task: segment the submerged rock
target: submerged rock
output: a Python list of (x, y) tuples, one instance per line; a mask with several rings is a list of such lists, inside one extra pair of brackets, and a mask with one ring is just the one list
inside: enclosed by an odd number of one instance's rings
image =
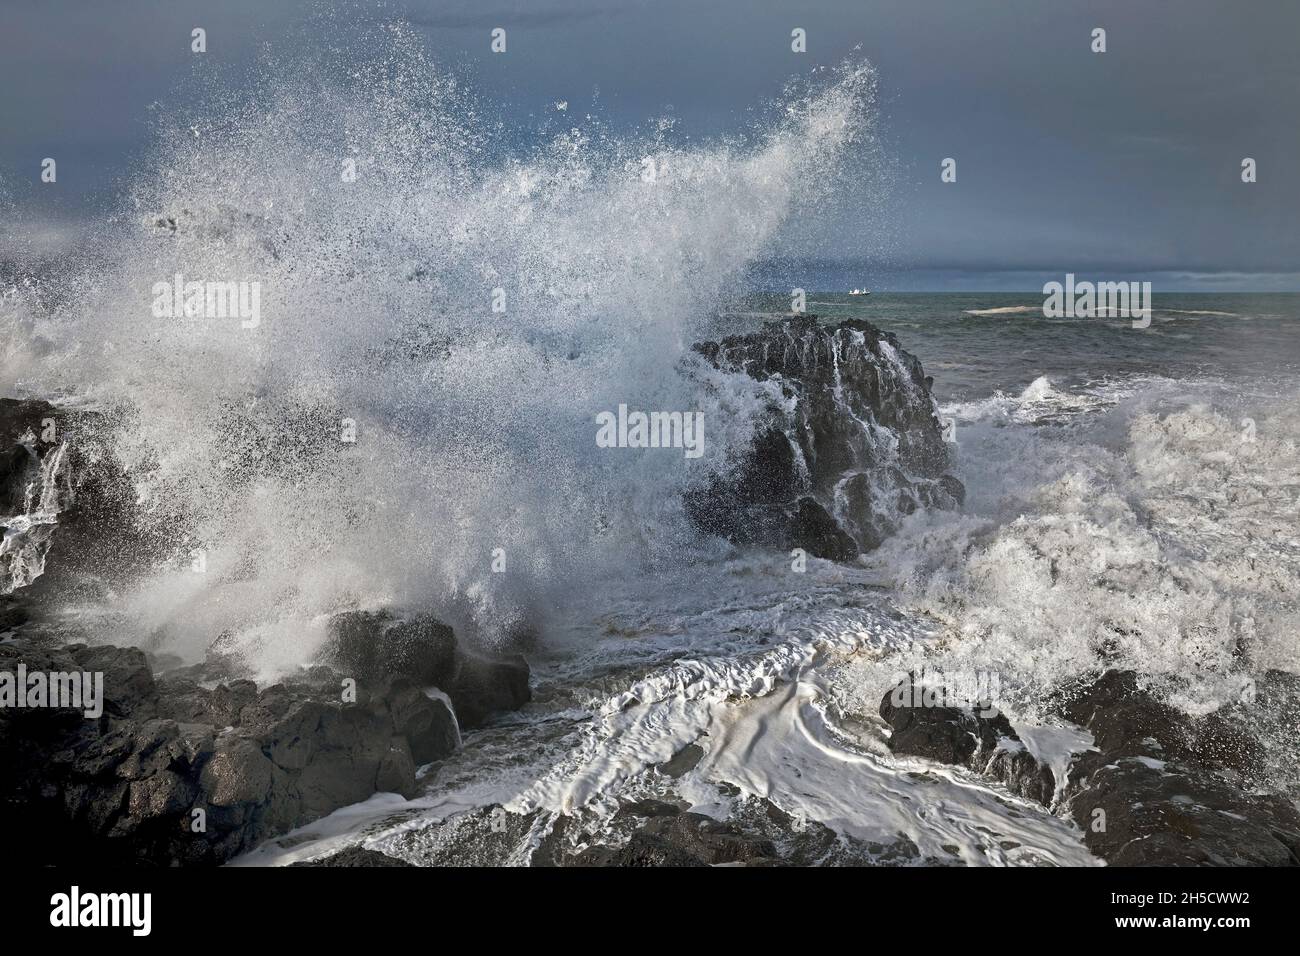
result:
[(784, 548), (799, 547), (818, 557), (844, 561), (878, 546), (895, 528), (899, 519), (921, 507), (950, 508), (960, 505), (965, 495), (960, 481), (948, 473), (950, 456), (920, 362), (901, 348), (896, 338), (859, 319), (822, 327), (813, 315), (765, 324), (760, 331), (697, 345), (695, 350), (714, 367), (776, 385), (781, 398), (770, 403), (766, 422), (757, 429), (748, 454), (701, 492), (688, 496), (687, 511), (700, 528), (738, 543)]

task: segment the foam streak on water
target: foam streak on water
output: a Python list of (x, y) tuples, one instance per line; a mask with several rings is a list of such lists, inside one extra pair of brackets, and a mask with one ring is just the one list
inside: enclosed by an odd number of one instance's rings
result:
[[(931, 638), (926, 630), (868, 596), (872, 576), (814, 559), (797, 587), (778, 558), (755, 556), (710, 569), (699, 567), (638, 584), (602, 582), (599, 606), (575, 607), (567, 628), (575, 644), (566, 647), (560, 627), (553, 657), (534, 662), (538, 701), (525, 712), (467, 737), (465, 749), (435, 769), (428, 795), (406, 803), (380, 797), (311, 825), (240, 860), (243, 865), (279, 864), (319, 856), (356, 842), (415, 863), (464, 863), (511, 846), (500, 862), (527, 863), (529, 847), (489, 833), (465, 837), (467, 814), (498, 803), (514, 814), (541, 813), (532, 826), (544, 834), (563, 813), (583, 828), (573, 847), (609, 840), (615, 812), (626, 801), (677, 796), (702, 813), (729, 820), (763, 798), (795, 818), (828, 826), (844, 838), (889, 849), (910, 841), (912, 861), (987, 864), (1094, 865), (1071, 824), (966, 772), (889, 754), (875, 710), (879, 680), (859, 687), (849, 675), (860, 660), (888, 671), (895, 656)], [(689, 744), (705, 751), (697, 766), (672, 779), (661, 766)], [(703, 574), (714, 600), (702, 607), (698, 587)], [(593, 642), (591, 621), (602, 618), (607, 636)]]

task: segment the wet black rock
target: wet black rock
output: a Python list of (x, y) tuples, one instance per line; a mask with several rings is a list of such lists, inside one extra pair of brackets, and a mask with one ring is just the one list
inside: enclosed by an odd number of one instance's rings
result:
[[(1200, 719), (1187, 716), (1143, 689), (1133, 672), (1111, 671), (1065, 695), (1059, 715), (1094, 735), (1094, 748), (1074, 757), (1065, 781), (1056, 781), (1050, 769), (1038, 763), (1002, 715), (986, 716), (972, 708), (899, 706), (914, 699), (909, 681), (889, 693), (881, 703), (881, 714), (893, 729), (891, 750), (964, 766), (1001, 780), (1014, 792), (1068, 814), (1081, 829), (1087, 848), (1113, 865), (1295, 865), (1300, 862), (1300, 816), (1290, 799), (1255, 787), (1261, 758), (1258, 742), (1243, 728), (1240, 704)], [(1272, 675), (1263, 683), (1277, 709), (1300, 705), (1300, 689)]]
[(560, 846), (567, 842), (578, 847), (577, 852), (554, 854), (552, 865), (656, 867), (727, 865), (754, 867), (795, 866), (890, 866), (913, 865), (921, 858), (917, 846), (902, 833), (891, 843), (864, 841), (836, 832), (821, 824), (786, 813), (765, 798), (747, 797), (733, 803), (729, 820), (722, 821), (688, 810), (689, 804), (649, 798), (625, 804), (614, 815), (611, 826), (601, 832), (601, 842), (591, 846), (575, 827), (562, 825), (571, 818), (558, 817), (552, 832), (561, 834)]
[(1004, 737), (982, 766), (976, 765), (979, 772), (1002, 782), (1011, 792), (1049, 807), (1054, 806), (1059, 794), (1062, 782), (1057, 780), (1051, 768), (1039, 762), (1016, 734), (1009, 737)]
[(496, 658), (465, 652), (458, 655), (456, 673), (447, 691), (452, 701), (454, 710), (463, 728), (476, 728), (496, 712), (517, 710), (531, 699), (528, 664), (520, 654)]
[(47, 453), (57, 447), (60, 429), (67, 416), (66, 412), (44, 401), (0, 398), (0, 513), (14, 513), (24, 501), (27, 483), (34, 477), (34, 470)]
[(409, 863), (373, 850), (359, 847), (351, 847), (330, 855), (313, 860), (293, 863), (291, 867), (412, 867)]
[(617, 811), (620, 816), (628, 816), (640, 818), (649, 818), (680, 815), (686, 809), (683, 805), (653, 798), (648, 798), (626, 804)]
[(1007, 718), (991, 706), (943, 706), (927, 704), (928, 698), (948, 700), (944, 689), (915, 685), (910, 677), (885, 694), (878, 710), (891, 729), (890, 747), (894, 752), (919, 756), (949, 764), (965, 764), (979, 752), (989, 752), (996, 748), (1002, 739), (1017, 739)]
[[(1061, 714), (1094, 735), (1096, 749), (1078, 756), (1070, 767), (1066, 809), (1083, 832), (1087, 847), (1113, 865), (1300, 865), (1300, 815), (1290, 799), (1254, 786), (1262, 759), (1255, 738), (1241, 727), (1252, 705), (1233, 705), (1202, 719), (1187, 717), (1142, 688), (1133, 672), (1111, 671), (1068, 697)], [(1277, 707), (1296, 707), (1300, 694), (1273, 672), (1263, 682)]]
[(672, 778), (680, 777), (694, 768), (703, 757), (705, 752), (698, 744), (693, 743), (685, 746), (667, 761), (657, 766), (660, 772)]
[(426, 614), (399, 617), (388, 611), (349, 611), (334, 616), (330, 623), (331, 634), (320, 660), (363, 685), (405, 680), (418, 687), (435, 687), (447, 694), (461, 728), (470, 729), (480, 726), (495, 713), (517, 710), (531, 699), (527, 661), (519, 654), (491, 655), (461, 646), (451, 628)]
[(397, 618), (390, 612), (351, 611), (338, 614), (331, 619), (331, 641), (324, 657), (341, 673), (352, 675), (359, 681), (373, 683), (403, 677), (419, 685), (446, 687), (450, 684), (456, 666), (456, 639), (452, 628), (428, 616), (420, 616), (407, 620)]
[(0, 594), (20, 587), (24, 619), (29, 608), (39, 607), (53, 598), (99, 598), (115, 579), (143, 569), (170, 547), (169, 529), (147, 524), (136, 508), (137, 498), (132, 482), (107, 449), (113, 426), (108, 416), (99, 412), (56, 406), (40, 400), (0, 399), (0, 519), (15, 540), (0, 561)]
[(878, 546), (894, 529), (899, 519), (921, 507), (953, 508), (965, 498), (961, 482), (948, 473), (951, 458), (919, 360), (902, 349), (896, 338), (859, 319), (824, 327), (811, 315), (765, 324), (760, 331), (697, 345), (695, 350), (714, 367), (778, 385), (785, 406), (773, 401), (747, 455), (706, 489), (687, 498), (687, 511), (700, 528), (738, 543), (784, 548), (798, 547), (818, 556), (843, 561)]
[(443, 758), (460, 744), (456, 718), (442, 701), (432, 699), (421, 689), (396, 681), (387, 693), (387, 701), (395, 733), (406, 740), (409, 746), (409, 756), (417, 767)]
[[(462, 727), (478, 726), (500, 711), (517, 709), (530, 699), (529, 669), (522, 655), (488, 655), (459, 645), (451, 628), (428, 616), (400, 618), (386, 612), (341, 614), (335, 621), (325, 667), (306, 668), (295, 680), (263, 688), (242, 677), (239, 659), (219, 642), (207, 662), (155, 678), (154, 661), (138, 648), (53, 644), (43, 612), (46, 602), (102, 598), (118, 574), (128, 577), (175, 552), (176, 530), (147, 523), (136, 512), (133, 484), (108, 453), (113, 425), (103, 413), (58, 408), (45, 402), (0, 399), (0, 521), (10, 540), (0, 563), (0, 631), (11, 638), (0, 646), (0, 670), (14, 670), (20, 661), (31, 670), (102, 673), (106, 684), (103, 714), (96, 718), (58, 709), (0, 709), (0, 829), (15, 833), (15, 857), (38, 864), (93, 858), (106, 863), (210, 864), (223, 862), (261, 841), (382, 791), (414, 795), (416, 767), (444, 758), (460, 744), (456, 710)], [(444, 690), (449, 705), (425, 688)]]
[(8, 594), (27, 585), (41, 573), (53, 538), (53, 515), (73, 497), (61, 428), (62, 412), (45, 402), (0, 399), (0, 531), (6, 538), (6, 547), (0, 555), (0, 594)]
[(569, 815), (541, 810), (518, 814), (499, 806), (482, 807), (456, 814), (422, 829), (396, 834), (391, 849), (426, 866), (479, 866), (524, 865), (535, 867), (609, 866), (708, 866), (915, 865), (922, 857), (916, 845), (902, 833), (889, 843), (856, 840), (814, 822), (790, 816), (765, 799), (750, 797), (734, 801), (731, 818), (724, 822), (690, 811), (690, 803), (666, 792), (662, 798), (650, 797), (625, 803), (609, 818), (585, 814)]
[(734, 824), (717, 820), (698, 813), (680, 812), (675, 814), (661, 812), (648, 816), (623, 845), (616, 847), (596, 846), (577, 856), (569, 865), (588, 866), (654, 867), (704, 866), (731, 863), (755, 864), (776, 859), (776, 850), (771, 841), (745, 832)]
[(331, 671), (304, 671), (304, 679), (264, 687), (238, 680), (209, 687), (187, 675), (155, 678), (139, 649), (80, 645), (44, 648), (29, 638), (0, 644), (0, 670), (15, 673), (20, 662), (33, 671), (103, 672), (105, 705), (99, 718), (87, 718), (81, 710), (0, 708), (0, 828), (16, 835), (15, 858), (38, 865), (91, 857), (106, 863), (211, 864), (223, 862), (264, 840), (382, 791), (414, 795), (416, 764), (446, 757), (458, 743), (455, 723), (449, 708), (403, 680), (359, 690), (354, 702)]
[(878, 710), (892, 731), (888, 746), (896, 753), (917, 756), (947, 764), (962, 765), (1002, 781), (1013, 792), (1047, 805), (1051, 804), (1056, 788), (1056, 781), (1050, 769), (1039, 764), (1026, 747), (1006, 717), (988, 702), (972, 703), (965, 706), (928, 706), (927, 700), (948, 700), (947, 692), (940, 688), (914, 686), (910, 677), (884, 695)]

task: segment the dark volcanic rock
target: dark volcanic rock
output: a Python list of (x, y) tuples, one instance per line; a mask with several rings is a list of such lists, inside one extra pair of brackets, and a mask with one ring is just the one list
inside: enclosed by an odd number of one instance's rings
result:
[(858, 840), (838, 833), (816, 822), (792, 817), (766, 799), (749, 797), (736, 803), (732, 809), (732, 818), (725, 822), (683, 809), (687, 806), (649, 798), (624, 805), (614, 816), (612, 831), (605, 830), (602, 839), (615, 839), (590, 847), (580, 835), (564, 831), (560, 817), (554, 832), (573, 837), (578, 851), (566, 856), (562, 851), (551, 858), (555, 866), (695, 866), (710, 865), (769, 866), (913, 865), (921, 858), (918, 848), (903, 834), (889, 844)]
[(965, 496), (960, 481), (946, 473), (950, 460), (927, 381), (917, 359), (902, 349), (894, 336), (858, 319), (823, 328), (812, 315), (765, 324), (758, 332), (697, 345), (695, 350), (716, 368), (776, 383), (792, 413), (772, 402), (767, 423), (758, 429), (749, 454), (702, 492), (687, 497), (688, 512), (700, 528), (738, 543), (784, 548), (799, 547), (819, 557), (843, 561), (875, 547), (892, 532), (901, 517), (921, 507), (956, 508)]
[(458, 656), (455, 677), (447, 691), (453, 703), (453, 708), (463, 728), (479, 727), (494, 712), (517, 710), (531, 699), (528, 664), (520, 654), (496, 659), (461, 652)]
[(408, 620), (398, 619), (389, 612), (350, 611), (335, 615), (331, 620), (331, 641), (324, 658), (339, 671), (362, 682), (375, 683), (402, 677), (422, 686), (448, 686), (453, 675), (456, 661), (456, 641), (452, 628), (428, 616), (421, 616)]
[(411, 867), (411, 865), (403, 860), (372, 850), (359, 847), (350, 847), (331, 855), (314, 860), (297, 862), (289, 865), (293, 867)]
[[(517, 709), (530, 699), (528, 665), (522, 656), (493, 657), (459, 647), (451, 628), (430, 617), (357, 612), (336, 617), (327, 654), (330, 666), (305, 670), (297, 681), (265, 688), (239, 678), (238, 660), (215, 647), (209, 661), (156, 680), (150, 659), (139, 648), (75, 645), (55, 647), (41, 629), (41, 606), (51, 599), (99, 598), (114, 582), (173, 554), (180, 536), (137, 515), (134, 485), (108, 454), (114, 426), (105, 414), (59, 408), (43, 402), (0, 399), (0, 521), (7, 540), (0, 562), (0, 634), (20, 635), (0, 645), (0, 669), (101, 673), (104, 680), (104, 713), (95, 719), (73, 710), (0, 708), (0, 829), (13, 834), (14, 858), (40, 865), (94, 856), (105, 863), (218, 864), (265, 839), (382, 791), (414, 795), (416, 766), (442, 759), (459, 745), (458, 723), (449, 706), (423, 688), (443, 688), (466, 726), (476, 726), (501, 710)], [(344, 696), (342, 677), (356, 680), (356, 699)], [(279, 462), (283, 448), (265, 454)]]
[(893, 752), (918, 756), (944, 763), (962, 765), (1000, 780), (1014, 792), (1047, 805), (1051, 805), (1056, 789), (1056, 781), (1050, 769), (1039, 764), (1026, 748), (1005, 716), (986, 704), (966, 706), (926, 706), (927, 696), (923, 688), (915, 688), (910, 678), (885, 694), (880, 705), (880, 714), (893, 730), (888, 744)]
[(456, 719), (442, 701), (429, 698), (421, 689), (407, 686), (395, 685), (387, 697), (395, 732), (408, 741), (411, 757), (418, 766), (439, 759), (460, 745)]
[[(895, 731), (889, 743), (893, 751), (966, 766), (1004, 781), (1014, 792), (1067, 812), (1079, 826), (1089, 849), (1113, 865), (1300, 865), (1300, 813), (1289, 799), (1252, 788), (1263, 759), (1258, 742), (1241, 724), (1252, 717), (1237, 705), (1200, 719), (1189, 717), (1142, 689), (1133, 672), (1110, 671), (1065, 698), (1060, 715), (1092, 733), (1095, 748), (1076, 756), (1059, 788), (1050, 770), (1036, 762), (1001, 715), (987, 717), (967, 708), (900, 706), (896, 699), (913, 700), (909, 681), (884, 696), (880, 713)], [(1277, 672), (1268, 673), (1260, 693), (1265, 713), (1300, 712), (1300, 681), (1290, 682)]]
[(1050, 807), (1055, 804), (1061, 786), (1051, 768), (1040, 763), (1014, 733), (1011, 737), (1004, 737), (983, 766), (979, 768), (981, 772), (1002, 782), (1012, 792)]
[(147, 566), (172, 548), (171, 529), (147, 525), (139, 513), (134, 485), (107, 450), (113, 427), (108, 417), (98, 412), (59, 407), (39, 400), (0, 399), (0, 521), (14, 542), (0, 560), (0, 595), (21, 587), (23, 604), (37, 607), (56, 594), (60, 598), (101, 596), (113, 577), (125, 577)]
[[(531, 699), (528, 662), (520, 655), (490, 656), (461, 647), (450, 627), (424, 614), (402, 619), (386, 611), (351, 611), (336, 615), (330, 620), (331, 635), (321, 659), (341, 674), (370, 686), (401, 680), (420, 687), (437, 687), (449, 696), (460, 728), (476, 728), (496, 712), (517, 710)], [(412, 750), (420, 750), (413, 741)]]
[(669, 760), (658, 766), (659, 771), (670, 777), (676, 778), (682, 776), (694, 768), (704, 756), (704, 750), (697, 744), (692, 743), (685, 746)]
[(991, 707), (971, 706), (931, 706), (928, 699), (947, 699), (940, 689), (916, 686), (909, 677), (884, 695), (878, 711), (891, 728), (890, 747), (894, 752), (915, 755), (950, 764), (966, 764), (979, 752), (991, 752), (1004, 739), (1019, 740), (1006, 717)]
[(633, 833), (625, 844), (616, 848), (601, 846), (594, 847), (577, 856), (569, 865), (590, 866), (670, 867), (715, 865), (725, 863), (754, 863), (776, 860), (776, 849), (769, 840), (746, 833), (732, 823), (718, 821), (698, 813), (654, 813)]
[(268, 838), (382, 791), (414, 795), (416, 764), (446, 757), (457, 745), (454, 719), (446, 705), (402, 680), (361, 693), (355, 703), (343, 701), (337, 675), (307, 672), (309, 680), (259, 689), (251, 681), (234, 681), (209, 689), (186, 677), (154, 679), (139, 649), (80, 645), (42, 649), (26, 638), (0, 645), (0, 670), (15, 672), (19, 661), (32, 671), (96, 671), (104, 673), (104, 715), (93, 720), (74, 710), (0, 708), (0, 828), (14, 835), (16, 859), (40, 865), (92, 856), (108, 863), (218, 864)]
[(836, 522), (835, 518), (812, 496), (806, 495), (799, 498), (792, 511), (787, 510), (783, 512), (789, 519), (789, 536), (785, 544), (802, 549), (815, 556), (838, 561), (848, 561), (860, 553), (858, 542)]
[[(1300, 865), (1300, 816), (1290, 799), (1253, 790), (1249, 782), (1261, 759), (1255, 740), (1240, 728), (1232, 708), (1199, 720), (1183, 715), (1144, 690), (1131, 672), (1110, 671), (1066, 701), (1061, 713), (1093, 733), (1097, 749), (1077, 757), (1069, 769), (1068, 811), (1079, 826), (1090, 849), (1115, 865)], [(1276, 698), (1287, 695), (1283, 683), (1271, 676), (1265, 683)]]
[(45, 402), (0, 399), (0, 530), (7, 540), (4, 552), (0, 554), (0, 594), (7, 594), (28, 584), (42, 573), (52, 539), (56, 514), (72, 500), (71, 472), (62, 431), (63, 412)]

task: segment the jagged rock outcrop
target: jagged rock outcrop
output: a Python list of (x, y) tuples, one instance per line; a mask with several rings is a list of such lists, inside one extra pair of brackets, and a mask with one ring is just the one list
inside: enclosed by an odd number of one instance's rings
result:
[(34, 401), (0, 400), (0, 633), (0, 672), (101, 673), (106, 698), (100, 715), (48, 707), (0, 707), (0, 827), (15, 835), (16, 857), (39, 865), (92, 857), (105, 863), (219, 864), (267, 839), (379, 792), (416, 793), (416, 767), (445, 757), (460, 744), (460, 726), (477, 727), (498, 711), (520, 707), (529, 699), (529, 669), (522, 656), (493, 657), (458, 644), (452, 629), (428, 616), (399, 617), (387, 612), (351, 612), (336, 616), (324, 665), (304, 669), (294, 678), (266, 688), (242, 678), (241, 662), (216, 640), (206, 663), (156, 675), (143, 651), (135, 648), (51, 644), (37, 610), (45, 600), (96, 597), (106, 568), (127, 575), (168, 550), (167, 530), (136, 519), (132, 484), (103, 449), (110, 427), (104, 415)]
[[(165, 547), (168, 528), (146, 526), (136, 509), (135, 487), (104, 447), (112, 426), (101, 412), (58, 406), (39, 400), (0, 399), (0, 526), (4, 529), (0, 550), (0, 596), (21, 590), (21, 598), (8, 601), (14, 623), (26, 616), (25, 608), (50, 600), (101, 598), (108, 569), (122, 578), (144, 568)], [(0, 607), (0, 630), (5, 629), (4, 609)]]
[(964, 487), (949, 471), (950, 457), (920, 361), (902, 349), (895, 337), (860, 319), (823, 327), (813, 315), (764, 324), (760, 331), (694, 347), (713, 367), (777, 385), (781, 398), (772, 402), (746, 456), (704, 490), (687, 497), (687, 511), (700, 528), (738, 543), (783, 548), (799, 547), (819, 557), (844, 561), (878, 546), (904, 516), (924, 507), (954, 508), (964, 500)]
[(70, 502), (72, 491), (66, 445), (62, 432), (64, 413), (47, 403), (0, 399), (0, 525), (3, 535), (0, 545), (0, 594), (8, 594), (31, 583), (42, 573), (51, 543), (58, 512)]

